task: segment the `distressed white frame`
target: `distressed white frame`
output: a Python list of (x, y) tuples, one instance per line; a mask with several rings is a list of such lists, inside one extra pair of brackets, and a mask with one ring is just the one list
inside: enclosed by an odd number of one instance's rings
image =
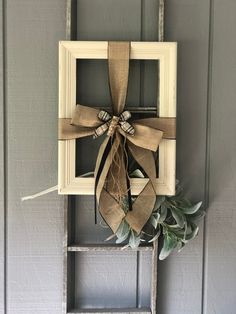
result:
[[(76, 59), (107, 59), (107, 55), (108, 41), (61, 41), (59, 44), (59, 118), (71, 118), (76, 105)], [(159, 117), (176, 117), (176, 87), (177, 53), (177, 43), (173, 42), (131, 42), (131, 59), (144, 60), (159, 60)], [(76, 177), (76, 140), (59, 140), (58, 179), (58, 194), (90, 195), (94, 194), (94, 178), (86, 178)], [(159, 176), (156, 181), (156, 193), (159, 195), (175, 195), (175, 189), (176, 148), (176, 140), (171, 140), (163, 139), (160, 144), (159, 149)], [(131, 181), (131, 189), (132, 195), (136, 195), (140, 193), (149, 179), (133, 178)]]

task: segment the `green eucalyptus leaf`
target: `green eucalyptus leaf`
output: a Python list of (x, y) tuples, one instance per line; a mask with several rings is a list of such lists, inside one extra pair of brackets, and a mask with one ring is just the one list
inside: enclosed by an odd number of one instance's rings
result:
[(152, 215), (158, 222), (160, 218), (160, 213), (153, 213)]
[(117, 243), (122, 243), (124, 241), (128, 238), (130, 232), (130, 228), (128, 223), (124, 220), (123, 220), (120, 225), (116, 233), (117, 238), (116, 243), (119, 244)]
[(119, 244), (125, 241), (128, 237), (129, 233), (126, 234), (122, 237), (117, 238), (116, 243), (117, 244)]
[(191, 215), (196, 213), (200, 208), (202, 206), (202, 202), (200, 202), (190, 207), (182, 208), (181, 209), (182, 212), (187, 215)]
[(157, 229), (157, 228), (160, 218), (160, 214), (158, 213), (153, 214), (150, 218), (150, 221), (151, 225), (155, 228), (153, 229)]
[(192, 229), (189, 223), (187, 221), (185, 222), (184, 231), (184, 235), (183, 240), (186, 240), (186, 236), (193, 231), (192, 230)]
[(144, 178), (145, 177), (141, 170), (139, 169), (137, 169), (133, 171), (130, 175), (130, 177), (135, 178)]
[(132, 249), (136, 249), (139, 245), (141, 241), (141, 239), (139, 235), (136, 235), (136, 234), (132, 229), (131, 232), (129, 240), (129, 244)]
[(178, 200), (179, 206), (183, 208), (192, 207), (192, 204), (188, 199), (182, 198)]
[(177, 209), (172, 207), (170, 208), (173, 218), (174, 216), (174, 218), (176, 222), (179, 226), (180, 228), (184, 228), (185, 224), (185, 219), (184, 215)]
[(158, 196), (157, 195), (156, 200), (153, 211), (157, 211), (163, 203), (165, 200), (165, 196)]
[(168, 211), (166, 205), (164, 204), (162, 204), (159, 212), (160, 214), (159, 222), (161, 223), (164, 222), (167, 216)]
[(174, 225), (167, 225), (169, 229), (170, 229), (174, 232), (177, 231), (182, 231), (183, 229), (178, 226), (180, 225), (176, 224)]
[(192, 232), (186, 235), (184, 243), (185, 241), (185, 243), (193, 239), (197, 236), (199, 229), (199, 228), (196, 224), (192, 223), (191, 224)]
[[(181, 228), (177, 225), (166, 225), (166, 226), (170, 232), (174, 233), (177, 238), (182, 241), (185, 239), (185, 234), (186, 230), (185, 228)], [(191, 229), (190, 231), (192, 231)]]
[(155, 236), (149, 241), (147, 242), (151, 243), (157, 240), (159, 237), (161, 233), (161, 230), (159, 229)]
[(180, 229), (182, 230), (174, 230), (172, 231), (176, 236), (179, 240), (183, 241), (185, 238), (185, 234), (184, 229)]
[(179, 252), (181, 250), (182, 246), (182, 241), (180, 240), (178, 240), (176, 247), (177, 251)]
[(179, 227), (177, 224), (175, 225), (167, 225), (170, 232), (174, 233), (177, 238), (181, 240), (183, 240), (185, 237), (184, 229)]
[(188, 216), (188, 220), (191, 222), (196, 223), (205, 216), (206, 213), (205, 212), (203, 209), (199, 209), (195, 214), (191, 215)]
[[(167, 258), (174, 249), (181, 250), (187, 242), (196, 237), (199, 229), (196, 222), (206, 214), (201, 208), (202, 203), (200, 202), (193, 206), (190, 201), (183, 196), (182, 189), (178, 187), (176, 196), (157, 196), (152, 215), (144, 227), (140, 235), (137, 234), (129, 225), (125, 220), (121, 223), (116, 233), (117, 238), (116, 243), (121, 243), (125, 241), (126, 246), (135, 249), (142, 243), (150, 243), (158, 240), (161, 235), (163, 238), (163, 245), (159, 257), (161, 261)], [(134, 162), (130, 177), (143, 178), (145, 175), (141, 169), (138, 169), (138, 165)], [(126, 213), (129, 209), (129, 205), (128, 198), (123, 198), (123, 209)], [(136, 198), (135, 196), (132, 200), (134, 202)], [(107, 240), (111, 239), (113, 237), (109, 237)]]
[(177, 244), (178, 244), (177, 239), (173, 233), (167, 232), (164, 237), (164, 241), (163, 246), (160, 253), (159, 258), (161, 260), (163, 260), (169, 256), (172, 251), (176, 248)]
[(179, 252), (184, 248), (185, 244), (184, 242), (180, 241), (178, 241), (177, 247), (176, 247), (178, 252)]

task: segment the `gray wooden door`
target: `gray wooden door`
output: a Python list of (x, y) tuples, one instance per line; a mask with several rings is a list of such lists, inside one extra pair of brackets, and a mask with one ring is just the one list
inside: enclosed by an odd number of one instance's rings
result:
[[(0, 11), (1, 27), (0, 40), (0, 97), (1, 109), (0, 143), (1, 147), (0, 162), (1, 175), (0, 196), (0, 313), (9, 314), (49, 314), (61, 314), (63, 275), (63, 199), (55, 193), (22, 204), (20, 197), (57, 184), (57, 87), (58, 41), (65, 39), (65, 21), (66, 5), (65, 0), (21, 0), (0, 0)], [(209, 205), (208, 214), (198, 237), (179, 254), (174, 254), (167, 260), (158, 264), (158, 308), (160, 314), (234, 314), (236, 302), (236, 266), (235, 224), (236, 188), (236, 121), (235, 91), (236, 69), (235, 53), (236, 0), (166, 0), (166, 28), (165, 41), (178, 41), (178, 96), (177, 175), (189, 196), (196, 200), (203, 199)], [(92, 289), (94, 302), (118, 304), (121, 297), (125, 305), (141, 302), (145, 306), (149, 290), (146, 280), (149, 276), (148, 269), (149, 257), (127, 253), (125, 263), (116, 256), (82, 256), (78, 262), (78, 302), (89, 304), (88, 293)], [(157, 0), (78, 0), (78, 10), (77, 39), (108, 39), (157, 40)], [(103, 231), (91, 224), (92, 214), (90, 198), (81, 197), (76, 200), (81, 228), (78, 235), (81, 240), (88, 239), (86, 224), (97, 230), (91, 236), (102, 239)], [(141, 104), (152, 100), (153, 90), (150, 84), (144, 85), (145, 67), (134, 66), (134, 84), (143, 87), (139, 95), (129, 96)], [(117, 292), (123, 287), (119, 300), (108, 289), (112, 285)], [(104, 94), (99, 94), (99, 85), (95, 85), (97, 95), (106, 101)], [(104, 73), (101, 65), (95, 65), (97, 73)], [(90, 267), (95, 271), (91, 285)], [(152, 65), (147, 65), (148, 73), (152, 73)], [(96, 289), (104, 289), (105, 293), (96, 293)], [(107, 272), (104, 265), (110, 265)], [(121, 279), (125, 271), (125, 281)]]

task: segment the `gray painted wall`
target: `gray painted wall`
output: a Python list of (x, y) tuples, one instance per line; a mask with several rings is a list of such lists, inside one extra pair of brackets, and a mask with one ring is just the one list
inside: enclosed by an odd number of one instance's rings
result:
[[(4, 215), (5, 215), (4, 207), (5, 203), (4, 184), (5, 171), (4, 168), (4, 109), (3, 105), (4, 101), (4, 86), (3, 82), (4, 78), (3, 59), (3, 29), (1, 29), (0, 34), (0, 118), (0, 158), (0, 314), (4, 313), (4, 272), (5, 274), (4, 265), (5, 245), (4, 241), (5, 233), (5, 219)], [(3, 25), (3, 10), (2, 1), (0, 1), (0, 25)]]
[[(0, 314), (57, 314), (61, 313), (62, 296), (63, 248), (63, 199), (55, 193), (21, 204), (20, 197), (54, 185), (57, 179), (57, 41), (65, 39), (65, 0), (20, 1), (14, 0), (0, 1), (0, 23), (4, 25), (0, 33), (0, 108), (1, 112), (0, 141), (1, 150), (0, 159), (1, 186), (0, 201)], [(236, 122), (235, 90), (236, 70), (236, 4), (235, 0), (166, 0), (166, 40), (178, 42), (178, 123), (177, 174), (187, 192), (194, 200), (203, 199), (209, 202), (208, 214), (199, 236), (180, 254), (173, 254), (167, 261), (159, 263), (158, 306), (159, 314), (234, 314), (236, 302), (236, 230), (235, 226), (236, 188)], [(92, 0), (78, 0), (78, 39), (119, 39), (123, 38), (153, 40), (157, 39), (157, 1), (153, 0)], [(95, 258), (91, 255), (76, 258), (79, 272), (77, 276), (76, 301), (86, 305), (91, 301), (85, 298), (90, 286), (94, 292), (98, 278), (118, 289), (117, 278), (122, 281), (122, 269), (117, 268), (117, 259), (112, 256)], [(127, 258), (128, 271), (126, 276), (127, 286), (123, 286), (126, 305), (137, 301), (137, 294), (144, 294), (139, 300), (146, 302), (149, 287), (143, 283), (148, 276), (145, 272), (150, 262), (147, 256), (140, 257), (140, 284), (137, 291), (130, 291), (131, 286), (136, 289), (133, 281), (138, 272), (131, 266), (138, 261), (132, 253)], [(78, 223), (89, 222), (91, 199), (83, 197), (76, 199)], [(95, 278), (92, 286), (86, 281), (92, 279), (88, 275), (92, 267), (90, 261), (95, 263)], [(86, 230), (81, 228), (77, 236), (82, 240), (87, 239)], [(110, 260), (109, 278), (104, 268), (106, 260)], [(103, 26), (111, 20), (113, 25), (109, 30)], [(99, 11), (104, 8), (103, 19), (98, 17)], [(121, 19), (123, 29), (117, 29)], [(112, 302), (104, 296), (104, 302)]]

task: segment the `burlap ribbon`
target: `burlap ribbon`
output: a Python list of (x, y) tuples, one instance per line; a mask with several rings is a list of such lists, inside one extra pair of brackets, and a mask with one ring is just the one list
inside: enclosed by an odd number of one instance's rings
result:
[[(154, 118), (140, 119), (136, 121), (130, 122), (130, 113), (124, 110), (127, 92), (129, 71), (130, 42), (109, 42), (108, 47), (108, 58), (110, 91), (112, 100), (112, 114), (89, 107), (80, 105), (77, 105), (74, 113), (72, 119), (59, 119), (59, 140), (65, 140), (79, 138), (92, 135), (96, 137), (106, 132), (108, 133), (100, 147), (97, 158), (95, 172), (95, 192), (99, 210), (103, 218), (113, 231), (115, 233), (124, 218), (133, 230), (139, 233), (142, 229), (150, 217), (152, 213), (156, 198), (156, 168), (153, 152), (157, 151), (159, 145), (162, 138), (175, 139), (175, 118)], [(130, 183), (128, 173), (128, 153), (133, 157), (143, 170), (148, 178), (148, 182), (128, 210), (124, 210), (124, 204), (130, 197)]]

